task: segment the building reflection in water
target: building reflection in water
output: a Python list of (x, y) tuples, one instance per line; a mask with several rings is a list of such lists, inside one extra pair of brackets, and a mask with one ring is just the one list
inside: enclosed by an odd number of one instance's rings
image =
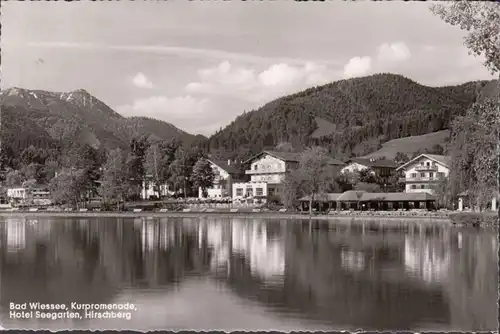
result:
[[(498, 245), (495, 233), (483, 230), (457, 230), (441, 228), (419, 228), (403, 230), (368, 229), (358, 225), (327, 224), (323, 222), (269, 221), (254, 219), (215, 219), (206, 217), (178, 219), (69, 219), (28, 221), (12, 219), (0, 221), (0, 317), (5, 319), (9, 302), (37, 301), (46, 302), (111, 302), (127, 291), (135, 291), (135, 302), (147, 308), (147, 297), (151, 292), (156, 296), (177, 294), (183, 285), (194, 277), (217, 283), (217, 293), (253, 303), (278, 317), (325, 325), (335, 329), (426, 329), (489, 330), (496, 325), (496, 298), (498, 287), (497, 255)], [(191, 290), (197, 285), (189, 284)]]
[(6, 236), (7, 252), (16, 252), (22, 250), (26, 247), (26, 227), (27, 225), (25, 220), (23, 219), (9, 218), (6, 222)]
[[(448, 276), (451, 258), (451, 247), (449, 234), (440, 238), (429, 238), (421, 233), (414, 235), (405, 235), (404, 254), (404, 260), (405, 266), (411, 275), (419, 277), (425, 282), (430, 284), (439, 283), (445, 283)], [(456, 239), (460, 241), (460, 234)]]

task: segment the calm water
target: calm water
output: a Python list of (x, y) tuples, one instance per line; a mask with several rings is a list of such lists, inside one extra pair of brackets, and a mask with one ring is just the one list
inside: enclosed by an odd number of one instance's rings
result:
[[(497, 231), (418, 227), (396, 230), (364, 229), (360, 226), (321, 222), (249, 219), (113, 219), (38, 219), (0, 218), (0, 324), (5, 328), (62, 329), (127, 329), (150, 330), (160, 329), (325, 330), (332, 329), (497, 330), (498, 250)], [(11, 303), (33, 302), (70, 304), (75, 303), (118, 304), (131, 303), (135, 305), (129, 319), (11, 319), (9, 307)]]

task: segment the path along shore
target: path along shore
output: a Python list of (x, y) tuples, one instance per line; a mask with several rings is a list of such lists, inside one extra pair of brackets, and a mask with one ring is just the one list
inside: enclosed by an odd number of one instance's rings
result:
[(332, 220), (353, 221), (384, 221), (396, 223), (409, 220), (420, 223), (428, 223), (451, 224), (451, 221), (447, 215), (419, 215), (409, 212), (401, 215), (387, 214), (380, 212), (376, 214), (345, 213), (322, 215), (314, 215), (310, 217), (306, 214), (273, 212), (235, 212), (152, 212), (97, 212), (93, 211), (85, 212), (54, 212), (40, 211), (36, 212), (22, 211), (0, 211), (0, 217), (17, 217), (36, 218), (53, 217), (76, 218), (103, 218), (107, 217), (112, 218), (217, 218), (226, 219), (230, 218), (249, 219), (262, 219), (313, 220), (334, 221)]

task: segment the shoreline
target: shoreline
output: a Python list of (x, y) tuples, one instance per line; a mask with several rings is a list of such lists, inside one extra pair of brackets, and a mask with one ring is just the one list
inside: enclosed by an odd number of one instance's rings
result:
[(218, 212), (127, 212), (22, 212), (16, 211), (12, 212), (8, 211), (0, 212), (0, 217), (25, 217), (29, 218), (48, 217), (79, 218), (102, 218), (106, 217), (113, 218), (209, 218), (213, 217), (222, 218), (243, 218), (247, 219), (256, 218), (264, 219), (309, 220), (348, 220), (371, 221), (385, 220), (396, 221), (403, 221), (407, 220), (432, 223), (438, 222), (451, 225), (451, 219), (447, 216), (429, 216), (407, 215), (394, 216), (384, 215), (314, 215), (310, 218), (309, 215), (290, 213), (240, 213)]

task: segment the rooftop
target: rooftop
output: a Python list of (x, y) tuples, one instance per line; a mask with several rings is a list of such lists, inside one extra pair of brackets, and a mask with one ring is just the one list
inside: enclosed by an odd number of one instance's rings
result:
[[(315, 196), (315, 201), (325, 202), (330, 201), (348, 202), (352, 202), (383, 201), (400, 202), (405, 201), (421, 201), (434, 200), (437, 198), (431, 194), (425, 193), (406, 193), (402, 192), (388, 193), (371, 193), (363, 191), (355, 191), (351, 190), (343, 193), (331, 193), (319, 195)], [(301, 197), (300, 201), (309, 201), (311, 196), (306, 196), (302, 198)]]
[(404, 164), (399, 167), (398, 168), (398, 169), (402, 169), (409, 165), (413, 164), (421, 159), (426, 157), (427, 158), (439, 163), (447, 167), (451, 166), (451, 158), (452, 157), (443, 155), (427, 154), (420, 154), (420, 155), (411, 160)]
[[(275, 151), (265, 150), (254, 156), (246, 161), (244, 162), (248, 162), (251, 161), (264, 154), (267, 154), (276, 158), (282, 160), (286, 162), (297, 162), (297, 164), (300, 160), (301, 153), (287, 152)], [(345, 165), (345, 163), (337, 159), (333, 158), (330, 157), (329, 164), (332, 165)]]
[(382, 168), (380, 167), (393, 168), (397, 168), (398, 166), (394, 161), (386, 159), (381, 159), (359, 158), (353, 158), (348, 161), (349, 162), (354, 162), (360, 164), (364, 166), (373, 167), (377, 167)]
[(233, 166), (229, 164), (228, 165), (228, 161), (218, 160), (213, 160), (209, 159), (210, 162), (216, 165), (222, 169), (230, 174), (237, 174), (238, 172), (238, 170)]

